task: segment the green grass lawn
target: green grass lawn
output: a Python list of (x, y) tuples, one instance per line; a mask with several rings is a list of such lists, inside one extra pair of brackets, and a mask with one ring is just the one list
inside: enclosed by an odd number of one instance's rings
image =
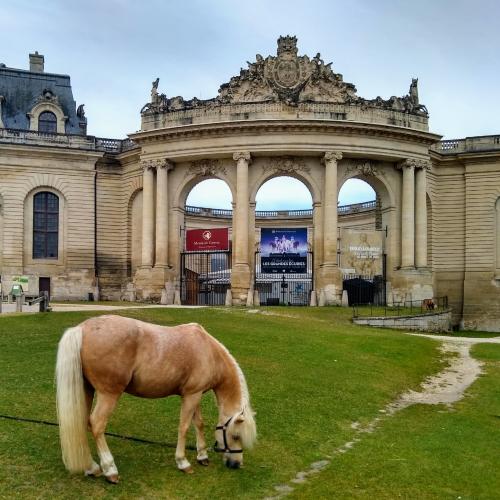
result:
[[(285, 483), (316, 460), (320, 460), (354, 436), (353, 421), (367, 423), (379, 414), (379, 410), (409, 388), (417, 389), (424, 377), (440, 370), (442, 364), (436, 342), (423, 337), (407, 336), (400, 332), (355, 326), (350, 323), (351, 310), (338, 308), (262, 308), (258, 314), (243, 309), (147, 309), (121, 310), (121, 314), (165, 325), (197, 321), (231, 350), (246, 375), (256, 415), (259, 438), (256, 448), (245, 454), (245, 467), (237, 472), (223, 467), (220, 457), (211, 452), (212, 464), (207, 468), (197, 467), (191, 477), (177, 471), (172, 446), (176, 440), (179, 405), (178, 397), (150, 401), (124, 395), (109, 424), (108, 431), (154, 441), (159, 444), (147, 444), (107, 437), (122, 479), (117, 487), (102, 480), (68, 475), (60, 459), (57, 427), (0, 419), (0, 498), (262, 498), (274, 494), (274, 485)], [(474, 351), (487, 362), (485, 375), (473, 387), (470, 395), (451, 412), (441, 407), (408, 409), (391, 418), (344, 456), (334, 459), (328, 468), (292, 493), (297, 498), (348, 498), (356, 496), (367, 498), (419, 498), (418, 491), (426, 498), (455, 498), (461, 494), (492, 499), (500, 488), (492, 449), (498, 457), (500, 368), (497, 356), (500, 346), (477, 346)], [(53, 374), (57, 343), (64, 329), (98, 313), (86, 312), (0, 317), (0, 414), (55, 421)], [(202, 404), (207, 427), (207, 437), (211, 443), (217, 414), (212, 394), (206, 394)], [(471, 463), (485, 475), (496, 478), (481, 484), (465, 479)], [(457, 474), (448, 474), (452, 460)], [(194, 435), (191, 431), (189, 444), (194, 445)], [(195, 452), (187, 452), (194, 463)]]

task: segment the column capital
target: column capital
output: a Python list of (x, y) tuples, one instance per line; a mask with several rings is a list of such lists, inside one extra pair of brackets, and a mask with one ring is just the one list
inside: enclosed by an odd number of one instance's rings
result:
[(233, 158), (235, 161), (244, 160), (249, 163), (251, 160), (252, 159), (251, 156), (250, 152), (246, 151), (242, 151), (240, 152), (236, 152), (233, 154)]
[(335, 162), (340, 161), (343, 157), (343, 153), (339, 151), (326, 151), (322, 159), (322, 163), (326, 164), (330, 162)]
[(172, 161), (166, 158), (164, 159), (155, 160), (156, 162), (156, 167), (159, 169), (165, 169), (167, 172), (174, 169), (175, 165)]
[(399, 162), (396, 166), (397, 169), (409, 168), (410, 169), (422, 169), (429, 170), (430, 168), (431, 163), (429, 160), (410, 158), (408, 158), (404, 160)]
[(149, 169), (154, 170), (164, 168), (168, 171), (174, 169), (174, 163), (170, 160), (166, 158), (157, 158), (153, 159), (145, 159), (140, 161), (141, 167), (144, 171)]

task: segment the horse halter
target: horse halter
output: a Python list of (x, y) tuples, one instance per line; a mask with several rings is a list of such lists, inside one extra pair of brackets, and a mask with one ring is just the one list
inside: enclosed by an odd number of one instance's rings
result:
[(227, 437), (227, 429), (232, 420), (234, 415), (227, 420), (225, 424), (216, 426), (216, 430), (222, 430), (223, 434), (224, 448), (220, 448), (218, 445), (218, 441), (216, 439), (214, 446), (214, 452), (231, 453), (242, 453), (244, 449), (231, 449), (228, 444)]

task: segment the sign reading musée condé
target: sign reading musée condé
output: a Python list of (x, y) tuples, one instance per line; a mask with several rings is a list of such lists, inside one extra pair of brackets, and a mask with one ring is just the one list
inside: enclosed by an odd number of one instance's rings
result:
[(228, 228), (215, 228), (211, 229), (190, 229), (186, 230), (185, 248), (187, 252), (204, 251), (225, 251), (229, 250), (229, 232)]

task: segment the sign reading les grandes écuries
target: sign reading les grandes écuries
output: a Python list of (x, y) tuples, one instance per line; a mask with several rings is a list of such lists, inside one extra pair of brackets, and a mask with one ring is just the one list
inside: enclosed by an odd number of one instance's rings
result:
[(186, 252), (203, 251), (225, 251), (229, 250), (229, 233), (228, 228), (216, 228), (212, 229), (188, 229), (186, 232)]
[(303, 273), (307, 273), (307, 253), (308, 249), (307, 238), (307, 228), (261, 228), (261, 235), (260, 247), (261, 255), (261, 271), (264, 273), (285, 273), (290, 274)]

